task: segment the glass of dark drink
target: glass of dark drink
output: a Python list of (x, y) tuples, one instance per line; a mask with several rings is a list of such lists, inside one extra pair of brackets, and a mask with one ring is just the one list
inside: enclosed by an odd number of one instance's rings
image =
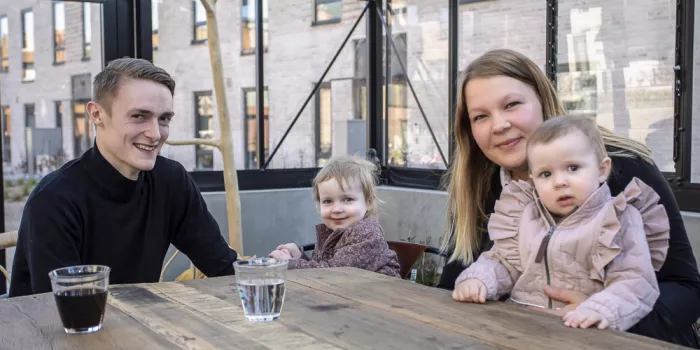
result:
[(65, 332), (73, 334), (91, 333), (99, 330), (102, 326), (106, 306), (110, 268), (102, 265), (81, 265), (57, 269), (50, 272), (49, 276), (51, 280), (53, 292), (58, 311), (62, 321)]

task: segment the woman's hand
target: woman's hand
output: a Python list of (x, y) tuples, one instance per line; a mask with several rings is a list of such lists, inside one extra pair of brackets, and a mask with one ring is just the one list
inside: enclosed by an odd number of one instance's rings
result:
[(297, 245), (293, 243), (286, 243), (288, 244), (284, 244), (277, 247), (276, 250), (286, 250), (291, 256), (291, 258), (297, 259), (301, 258), (302, 253), (299, 249)]
[(575, 310), (579, 304), (586, 300), (588, 296), (580, 291), (564, 289), (550, 286), (545, 286), (544, 293), (551, 299), (567, 304), (568, 305), (560, 309), (546, 309), (534, 307), (527, 307), (530, 309), (547, 313), (563, 317), (569, 312)]
[(457, 285), (453, 292), (453, 298), (458, 301), (480, 303), (485, 303), (486, 291), (486, 287), (484, 283), (477, 279), (467, 279), (467, 280)]

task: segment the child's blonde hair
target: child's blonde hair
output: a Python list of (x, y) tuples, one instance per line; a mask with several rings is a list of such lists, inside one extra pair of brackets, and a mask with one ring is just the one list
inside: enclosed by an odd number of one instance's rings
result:
[(603, 139), (596, 122), (591, 117), (575, 116), (561, 116), (563, 117), (552, 118), (543, 122), (530, 137), (527, 144), (527, 149), (528, 161), (532, 147), (543, 144), (547, 144), (555, 140), (569, 135), (573, 132), (578, 131), (584, 134), (587, 139), (599, 162), (602, 162), (608, 155)]
[(344, 186), (354, 179), (359, 180), (363, 190), (367, 206), (367, 212), (366, 216), (377, 214), (379, 200), (375, 188), (377, 181), (377, 166), (371, 162), (359, 157), (342, 156), (338, 156), (332, 158), (318, 173), (313, 181), (313, 198), (316, 203), (320, 203), (319, 184), (327, 180), (335, 179), (344, 192)]

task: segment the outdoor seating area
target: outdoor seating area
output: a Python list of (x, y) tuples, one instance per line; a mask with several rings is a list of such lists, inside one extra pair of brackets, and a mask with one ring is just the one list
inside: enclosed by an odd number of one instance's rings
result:
[(3, 198), (0, 215), (0, 349), (565, 349), (700, 349), (700, 116), (700, 20), (700, 6), (689, 0), (129, 0), (0, 0), (0, 152)]

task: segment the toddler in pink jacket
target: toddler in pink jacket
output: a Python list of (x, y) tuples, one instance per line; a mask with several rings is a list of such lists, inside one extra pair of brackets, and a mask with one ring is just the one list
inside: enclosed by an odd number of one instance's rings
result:
[(545, 121), (533, 134), (526, 145), (531, 182), (511, 181), (504, 189), (488, 222), (489, 236), (495, 244), (457, 278), (453, 296), (457, 301), (482, 302), (496, 300), (509, 294), (511, 302), (552, 309), (566, 306), (544, 295), (544, 285), (581, 291), (589, 298), (564, 316), (565, 326), (586, 328), (596, 325), (600, 328), (627, 330), (650, 312), (659, 295), (659, 289), (655, 274), (662, 266), (668, 249), (669, 231), (668, 218), (658, 196), (652, 189), (636, 178), (617, 197), (612, 197), (606, 182), (611, 170), (611, 163), (595, 122), (587, 117), (558, 117)]

